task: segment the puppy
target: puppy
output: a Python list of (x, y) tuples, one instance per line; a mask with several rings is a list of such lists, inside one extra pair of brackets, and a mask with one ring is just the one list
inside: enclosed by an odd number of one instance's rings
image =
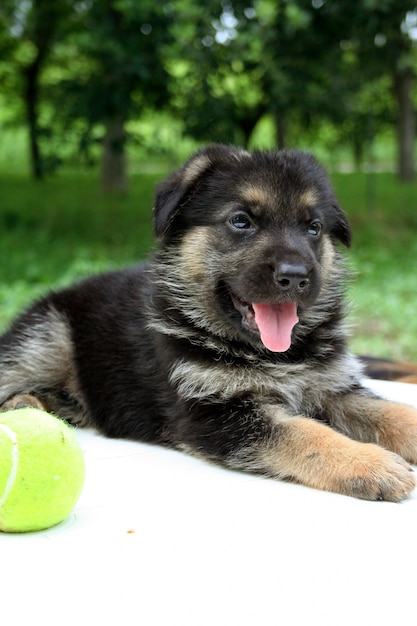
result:
[(0, 346), (0, 401), (5, 409), (34, 403), (76, 424), (92, 426), (108, 436), (128, 438), (173, 447), (228, 467), (365, 499), (398, 501), (408, 496), (416, 484), (408, 462), (417, 463), (417, 412), (408, 406), (386, 402), (361, 386), (362, 366), (347, 350), (344, 323), (344, 293), (347, 274), (339, 245), (350, 246), (351, 233), (348, 221), (336, 200), (326, 175), (311, 155), (294, 151), (248, 151), (214, 144), (196, 153), (180, 170), (171, 174), (157, 189), (154, 213), (155, 232), (160, 246), (149, 263), (129, 269), (93, 277), (70, 288), (47, 295), (19, 317), (2, 338)]

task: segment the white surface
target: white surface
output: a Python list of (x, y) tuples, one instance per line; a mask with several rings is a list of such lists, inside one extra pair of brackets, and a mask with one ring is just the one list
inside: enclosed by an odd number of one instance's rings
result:
[[(87, 461), (87, 480), (74, 514), (59, 526), (44, 532), (20, 535), (0, 534), (0, 621), (2, 626), (27, 625), (107, 624), (153, 626), (244, 626), (343, 625), (368, 626), (417, 622), (415, 567), (417, 560), (417, 493), (401, 504), (369, 502), (223, 470), (177, 452), (126, 441), (108, 440), (90, 431), (78, 431)], [(417, 405), (417, 386), (372, 381), (371, 387), (387, 397)]]

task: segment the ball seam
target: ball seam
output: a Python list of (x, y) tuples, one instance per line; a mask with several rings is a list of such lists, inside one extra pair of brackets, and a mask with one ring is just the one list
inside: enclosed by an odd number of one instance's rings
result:
[(9, 438), (12, 445), (11, 454), (12, 466), (5, 487), (4, 491), (0, 498), (0, 509), (4, 505), (11, 490), (15, 482), (17, 474), (19, 462), (19, 456), (18, 441), (16, 433), (10, 428), (4, 424), (0, 424), (0, 428), (6, 435)]

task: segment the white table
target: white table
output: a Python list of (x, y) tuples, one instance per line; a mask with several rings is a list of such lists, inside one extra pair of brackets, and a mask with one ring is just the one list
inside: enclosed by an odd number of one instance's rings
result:
[[(72, 516), (60, 525), (44, 532), (19, 535), (0, 534), (0, 621), (2, 626), (26, 625), (45, 626), (85, 625), (198, 626), (295, 626), (368, 626), (417, 622), (415, 567), (417, 560), (417, 492), (400, 504), (364, 501), (220, 469), (180, 453), (133, 442), (107, 439), (93, 432), (79, 430), (79, 437), (86, 456), (87, 476), (83, 493)], [(373, 381), (368, 384), (387, 397), (417, 405), (417, 386)]]

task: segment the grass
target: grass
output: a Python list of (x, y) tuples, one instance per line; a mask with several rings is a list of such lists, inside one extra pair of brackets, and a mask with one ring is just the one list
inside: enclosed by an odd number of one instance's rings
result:
[[(92, 273), (126, 265), (146, 256), (153, 245), (151, 211), (154, 186), (164, 173), (134, 173), (130, 193), (125, 197), (106, 197), (99, 192), (96, 174), (62, 173), (46, 182), (37, 183), (20, 174), (0, 175), (2, 198), (0, 209), (1, 244), (0, 249), (0, 329), (4, 328), (22, 307), (52, 287), (60, 287)], [(332, 178), (339, 198), (351, 219), (355, 241), (349, 255), (357, 276), (350, 292), (355, 320), (352, 347), (356, 352), (417, 361), (416, 272), (414, 268), (417, 255), (417, 189), (413, 186), (400, 185), (392, 174), (334, 174)]]
[(0, 327), (4, 328), (18, 311), (33, 299), (51, 288), (65, 285), (90, 274), (123, 266), (145, 256), (153, 244), (152, 227), (150, 218), (154, 185), (159, 176), (152, 174), (138, 175), (134, 177), (129, 195), (125, 197), (105, 196), (100, 193), (95, 177), (78, 175), (60, 176), (46, 182), (35, 182), (19, 176), (0, 176), (2, 199), (0, 210), (0, 227), (2, 233), (0, 251)]
[(417, 190), (415, 185), (400, 184), (393, 173), (367, 175), (363, 174), (334, 175), (334, 184), (339, 198), (350, 218), (354, 235), (350, 256), (356, 275), (350, 294), (355, 324), (352, 341), (352, 346), (355, 351), (363, 354), (417, 361), (416, 271), (417, 245)]

